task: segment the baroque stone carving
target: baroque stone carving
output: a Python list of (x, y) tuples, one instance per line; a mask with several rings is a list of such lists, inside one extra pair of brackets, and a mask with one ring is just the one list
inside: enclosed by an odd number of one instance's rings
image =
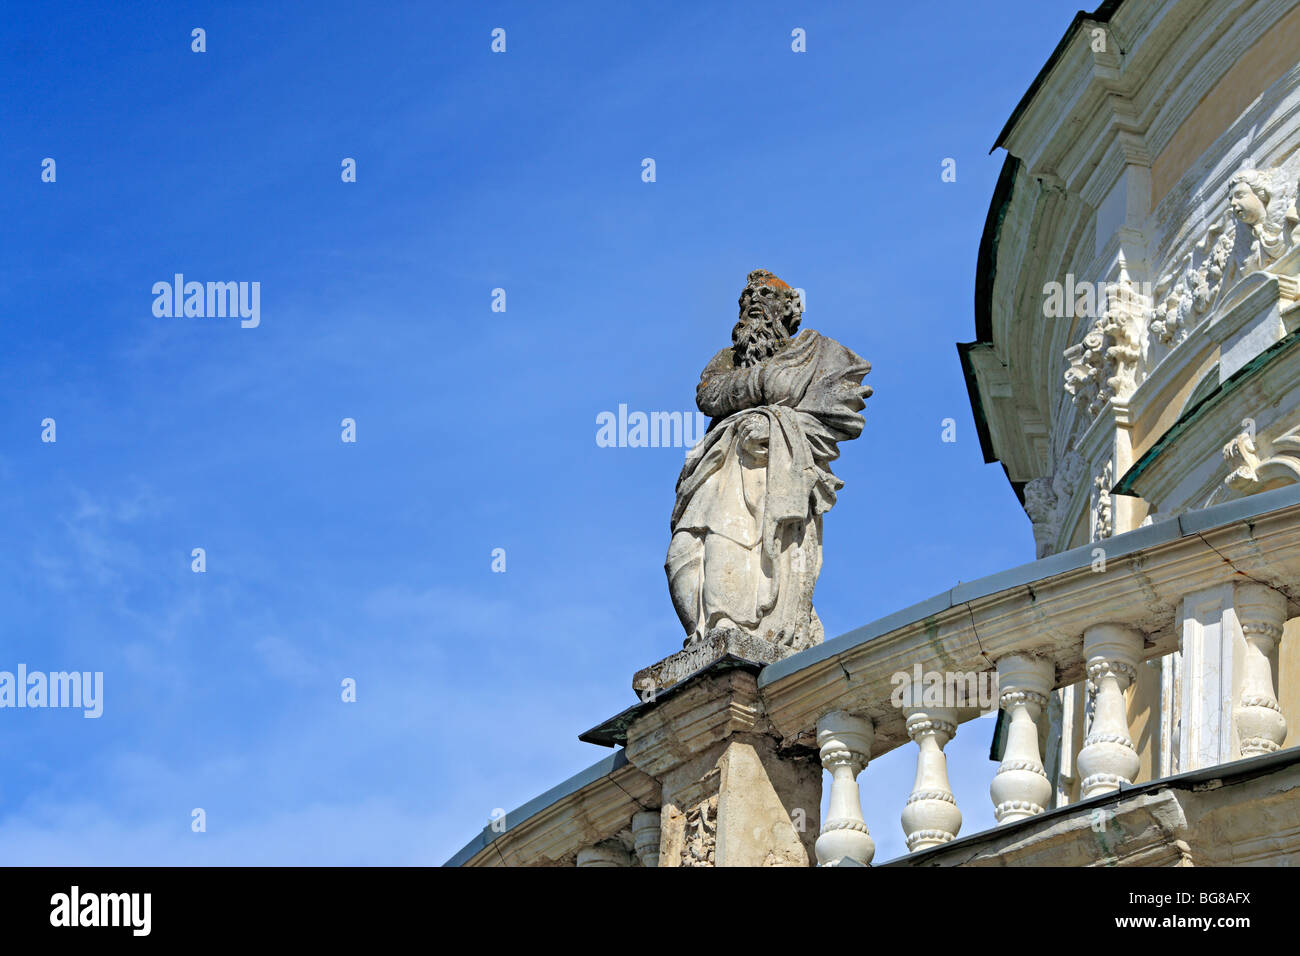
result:
[(1176, 266), (1164, 273), (1155, 288), (1155, 302), (1149, 327), (1152, 337), (1165, 345), (1176, 346), (1186, 338), (1191, 328), (1221, 300), (1223, 294), (1242, 276), (1266, 268), (1284, 255), (1300, 238), (1296, 208), (1296, 177), (1292, 162), (1269, 170), (1243, 169), (1228, 181), (1228, 210), (1212, 224), (1190, 250), (1178, 258)]
[(1031, 479), (1024, 487), (1024, 508), (1032, 523), (1036, 547), (1036, 558), (1042, 558), (1051, 553), (1058, 528), (1057, 521), (1058, 499), (1050, 478)]
[(1036, 549), (1036, 559), (1054, 554), (1063, 523), (1067, 518), (1074, 495), (1085, 470), (1085, 462), (1078, 453), (1071, 450), (1065, 452), (1058, 461), (1052, 476), (1032, 479), (1024, 486), (1024, 508), (1032, 523)]
[(1149, 298), (1125, 276), (1118, 281), (1106, 284), (1101, 314), (1086, 331), (1081, 342), (1067, 349), (1064, 354), (1070, 364), (1065, 373), (1065, 391), (1093, 418), (1112, 400), (1124, 401), (1136, 387), (1137, 364), (1141, 356), (1141, 338), (1144, 316), (1149, 308)]
[(1262, 268), (1281, 257), (1296, 240), (1297, 215), (1295, 205), (1295, 183), (1280, 169), (1262, 171), (1246, 169), (1233, 176), (1229, 182), (1229, 205), (1235, 219), (1249, 228), (1249, 250), (1243, 263), (1244, 272)]
[(685, 823), (686, 829), (686, 840), (682, 853), (682, 865), (692, 867), (714, 867), (716, 836), (718, 798), (715, 794), (707, 800), (697, 804), (688, 812)]
[(1270, 441), (1258, 437), (1249, 429), (1241, 431), (1223, 447), (1223, 457), (1232, 469), (1224, 480), (1224, 488), (1234, 492), (1248, 494), (1260, 489), (1261, 485), (1283, 478), (1289, 483), (1300, 481), (1300, 426)]
[(1108, 459), (1100, 472), (1093, 478), (1092, 540), (1097, 541), (1111, 536), (1114, 530), (1111, 491), (1113, 483), (1113, 463)]
[(858, 437), (865, 423), (859, 413), (873, 389), (860, 383), (871, 365), (836, 341), (811, 330), (799, 331), (802, 309), (798, 293), (768, 271), (752, 271), (739, 300), (740, 316), (732, 332), (732, 346), (717, 353), (704, 369), (697, 391), (697, 405), (713, 419), (705, 436), (688, 454), (677, 484), (666, 570), (673, 602), (690, 645), (718, 631), (736, 630), (796, 651), (821, 642), (825, 634), (811, 602), (821, 563), (822, 515), (832, 507), (843, 482), (829, 470), (841, 442)]
[[(1272, 439), (1256, 434), (1254, 427), (1244, 428), (1230, 439), (1222, 448), (1222, 455), (1229, 468), (1228, 474), (1203, 503), (1207, 507), (1232, 498), (1244, 496), (1284, 484), (1300, 483), (1300, 426), (1296, 426)], [(1250, 424), (1249, 418), (1243, 424)]]

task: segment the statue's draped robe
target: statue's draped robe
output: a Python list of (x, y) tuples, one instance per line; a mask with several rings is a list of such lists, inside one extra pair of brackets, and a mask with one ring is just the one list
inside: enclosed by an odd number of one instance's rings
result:
[[(822, 630), (811, 603), (821, 561), (821, 515), (833, 506), (842, 483), (828, 466), (838, 455), (838, 442), (858, 437), (865, 423), (859, 413), (870, 390), (860, 385), (870, 363), (835, 341), (807, 329), (758, 366), (737, 368), (732, 348), (720, 351), (704, 370), (696, 396), (700, 409), (714, 418), (704, 438), (687, 455), (679, 480), (671, 523), (673, 534), (666, 567), (675, 604), (690, 640), (700, 638), (723, 620), (770, 641), (799, 648), (821, 642)], [(742, 450), (742, 421), (761, 415), (767, 422), (766, 463)]]

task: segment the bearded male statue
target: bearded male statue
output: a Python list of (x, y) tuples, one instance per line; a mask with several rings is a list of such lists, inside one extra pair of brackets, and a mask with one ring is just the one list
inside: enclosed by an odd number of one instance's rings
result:
[(773, 274), (760, 270), (751, 273), (739, 300), (740, 314), (732, 333), (732, 347), (720, 351), (706, 366), (697, 389), (697, 407), (713, 419), (703, 439), (688, 452), (676, 491), (666, 569), (672, 598), (690, 645), (718, 630), (735, 629), (795, 652), (823, 641), (824, 631), (811, 602), (821, 565), (822, 515), (833, 506), (842, 483), (828, 467), (838, 455), (838, 443), (857, 437), (865, 426), (860, 412), (873, 389), (860, 383), (871, 365), (841, 344), (809, 329), (798, 333), (803, 306), (797, 293)]

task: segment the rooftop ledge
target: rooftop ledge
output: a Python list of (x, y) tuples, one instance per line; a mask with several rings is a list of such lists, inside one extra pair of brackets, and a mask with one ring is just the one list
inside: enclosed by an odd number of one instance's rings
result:
[[(1300, 485), (1293, 485), (1192, 512), (962, 584), (764, 668), (738, 660), (719, 664), (757, 670), (759, 691), (769, 720), (790, 744), (810, 743), (817, 718), (839, 708), (870, 716), (876, 727), (873, 758), (908, 742), (902, 712), (891, 704), (892, 674), (920, 665), (927, 670), (978, 672), (994, 669), (996, 659), (1010, 653), (1030, 653), (1053, 661), (1057, 688), (1083, 679), (1082, 634), (1087, 627), (1100, 623), (1125, 623), (1144, 632), (1146, 659), (1176, 651), (1175, 613), (1182, 595), (1234, 579), (1260, 581), (1288, 595), (1290, 616), (1300, 612), (1288, 582), (1300, 578)], [(621, 749), (510, 813), (501, 833), (488, 827), (446, 864), (462, 865), (506, 833), (589, 803), (598, 790), (610, 791), (597, 800), (615, 815), (639, 810), (654, 781), (630, 765)], [(628, 725), (703, 676), (703, 671), (645, 702), (639, 703), (580, 736), (581, 740), (611, 746), (625, 743)], [(971, 707), (960, 719), (974, 719), (979, 711)], [(1105, 570), (1093, 570), (1100, 557)]]

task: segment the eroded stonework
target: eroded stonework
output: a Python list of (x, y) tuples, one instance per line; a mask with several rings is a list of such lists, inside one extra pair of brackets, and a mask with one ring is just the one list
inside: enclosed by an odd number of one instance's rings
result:
[(698, 804), (687, 813), (685, 824), (686, 836), (685, 843), (682, 853), (681, 865), (691, 867), (713, 867), (715, 862), (718, 796), (715, 794), (705, 801)]
[(717, 353), (704, 369), (697, 391), (697, 405), (714, 419), (703, 440), (689, 452), (678, 482), (666, 568), (672, 598), (690, 646), (715, 630), (735, 628), (773, 644), (797, 650), (822, 642), (825, 633), (811, 603), (821, 564), (822, 515), (833, 506), (842, 483), (830, 470), (840, 442), (856, 438), (865, 424), (859, 413), (872, 389), (860, 384), (871, 365), (846, 347), (812, 330), (798, 332), (802, 309), (798, 294), (773, 274), (760, 270), (751, 273), (740, 298), (740, 315), (732, 333), (733, 346)]

